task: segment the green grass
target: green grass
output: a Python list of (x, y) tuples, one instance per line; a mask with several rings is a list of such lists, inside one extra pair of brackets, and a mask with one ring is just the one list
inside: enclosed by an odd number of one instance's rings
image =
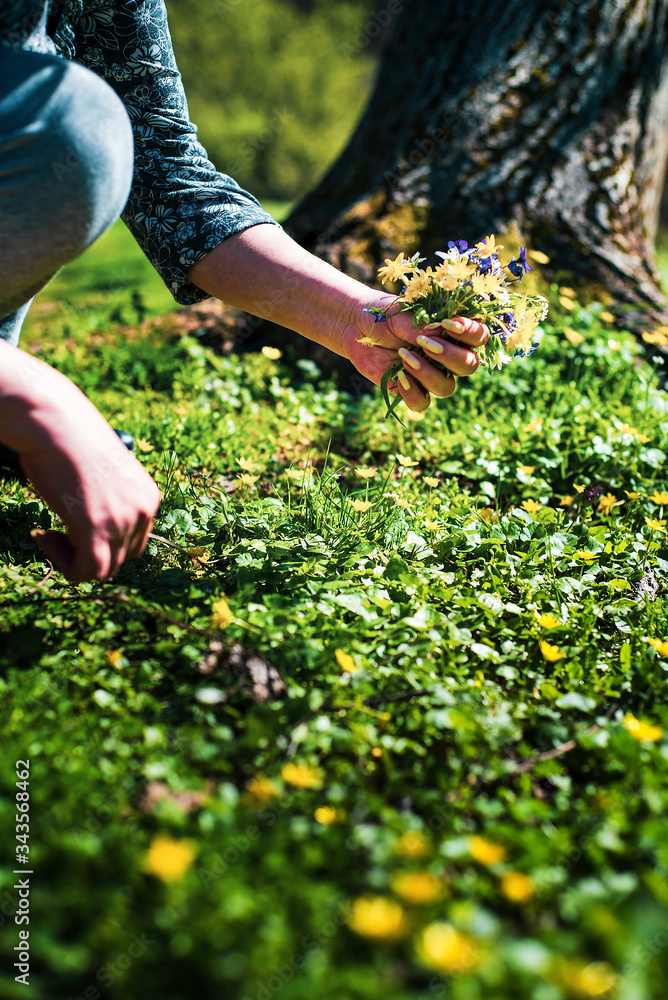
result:
[[(299, 377), (266, 356), (217, 357), (196, 342), (145, 329), (139, 336), (79, 310), (66, 317), (35, 333), (43, 355), (76, 380), (107, 416), (139, 437), (140, 455), (165, 494), (155, 531), (178, 548), (152, 541), (142, 560), (126, 565), (112, 584), (70, 585), (47, 567), (28, 532), (53, 520), (39, 500), (15, 483), (2, 486), (0, 678), (3, 801), (0, 807), (5, 885), (13, 885), (14, 761), (30, 758), (32, 994), (41, 998), (79, 997), (90, 987), (106, 998), (334, 1000), (383, 996), (390, 1000), (566, 1000), (603, 995), (625, 1000), (663, 1000), (667, 986), (668, 851), (666, 845), (668, 731), (665, 508), (651, 497), (667, 489), (668, 408), (632, 338), (608, 331), (596, 306), (559, 316), (557, 295), (539, 352), (492, 376), (478, 375), (405, 429), (385, 419), (379, 398), (351, 397), (302, 366)], [(257, 701), (223, 654), (232, 641), (254, 650), (277, 668), (287, 688), (275, 701)], [(18, 929), (9, 921), (0, 933), (3, 996), (26, 996), (11, 970)], [(242, 458), (255, 465), (256, 482), (240, 482)], [(641, 741), (629, 716), (658, 728)], [(594, 485), (608, 501), (591, 505), (583, 489)], [(575, 347), (562, 334), (566, 325), (585, 338)], [(172, 882), (159, 857), (184, 869)], [(355, 474), (360, 467), (378, 468), (368, 480)]]

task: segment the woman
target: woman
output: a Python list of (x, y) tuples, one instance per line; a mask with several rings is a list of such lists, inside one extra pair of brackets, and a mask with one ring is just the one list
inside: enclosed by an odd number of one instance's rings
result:
[[(396, 388), (410, 408), (421, 411), (429, 405), (429, 392), (446, 398), (455, 390), (455, 381), (409, 349), (419, 341), (410, 316), (401, 313), (374, 327), (379, 347), (358, 345), (374, 324), (366, 308), (386, 306), (393, 296), (374, 291), (303, 250), (233, 179), (216, 171), (195, 135), (169, 37), (164, 0), (10, 0), (0, 6), (0, 362), (0, 442), (17, 451), (25, 473), (68, 528), (67, 534), (49, 532), (40, 539), (47, 557), (72, 580), (105, 579), (143, 551), (159, 501), (158, 488), (90, 402), (68, 379), (18, 348), (20, 329), (33, 296), (61, 266), (76, 257), (121, 215), (179, 303), (194, 303), (210, 295), (291, 329), (349, 359), (363, 375), (377, 384), (398, 353), (405, 364)], [(485, 342), (489, 331), (479, 323), (462, 319), (451, 331), (462, 345), (437, 337), (420, 337), (420, 346), (457, 376), (472, 374), (478, 364), (471, 348)]]

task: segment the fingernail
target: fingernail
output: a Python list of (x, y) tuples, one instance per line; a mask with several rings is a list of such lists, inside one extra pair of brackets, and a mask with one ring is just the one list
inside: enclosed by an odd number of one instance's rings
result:
[(404, 372), (399, 372), (397, 375), (397, 380), (398, 382), (404, 390), (408, 390), (411, 388), (411, 384), (407, 376)]
[(421, 364), (418, 358), (414, 353), (410, 352), (404, 348), (400, 348), (397, 353), (409, 367), (415, 370), (420, 370)]
[(420, 346), (433, 353), (439, 354), (444, 352), (444, 346), (437, 341), (427, 336), (421, 335), (417, 337), (417, 342)]
[(450, 332), (457, 334), (462, 334), (465, 332), (465, 328), (463, 324), (459, 322), (454, 320), (446, 319), (441, 322), (442, 327)]
[(423, 330), (433, 330), (441, 328), (441, 322), (439, 321), (440, 322), (435, 322), (425, 326)]

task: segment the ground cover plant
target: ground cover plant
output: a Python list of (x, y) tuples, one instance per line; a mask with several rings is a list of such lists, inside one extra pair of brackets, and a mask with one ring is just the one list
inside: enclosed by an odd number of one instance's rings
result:
[(401, 424), (385, 416), (381, 397), (354, 396), (321, 380), (308, 360), (289, 367), (274, 349), (241, 358), (216, 355), (169, 322), (137, 329), (131, 301), (117, 326), (102, 312), (76, 312), (33, 328), (32, 345), (79, 383), (111, 422), (136, 435), (138, 452), (164, 493), (148, 554), (108, 584), (70, 585), (50, 571), (29, 532), (51, 526), (52, 516), (27, 487), (7, 478), (0, 496), (0, 665), (3, 880), (0, 985), (7, 998), (29, 994), (14, 978), (15, 761), (30, 759), (31, 989), (39, 997), (299, 999), (351, 997), (562, 1000), (596, 996), (650, 1000), (666, 996), (668, 872), (665, 822), (668, 745), (666, 583), (668, 408), (636, 341), (611, 329), (612, 318), (600, 304), (579, 305), (570, 289), (553, 286), (540, 349), (503, 370), (461, 382), (456, 396)]

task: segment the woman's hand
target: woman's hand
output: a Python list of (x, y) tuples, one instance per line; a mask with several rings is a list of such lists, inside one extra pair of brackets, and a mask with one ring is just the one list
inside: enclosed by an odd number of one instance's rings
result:
[(138, 557), (143, 551), (161, 498), (157, 486), (93, 405), (69, 379), (49, 366), (0, 340), (0, 441), (16, 451), (25, 473), (46, 502), (66, 524), (67, 532), (50, 531), (38, 535), (38, 540), (47, 557), (70, 579), (77, 582), (112, 577), (125, 560)]
[[(489, 337), (488, 327), (477, 321), (460, 317), (454, 319), (452, 328), (447, 331), (447, 337), (453, 337), (454, 343), (442, 335), (442, 330), (434, 331), (414, 328), (412, 313), (389, 309), (385, 320), (376, 323), (374, 316), (363, 309), (371, 307), (382, 309), (397, 299), (393, 296), (378, 293), (375, 299), (355, 302), (342, 337), (342, 351), (364, 376), (378, 385), (387, 369), (401, 359), (403, 370), (387, 387), (394, 393), (398, 392), (411, 410), (422, 411), (429, 407), (431, 394), (442, 397), (449, 397), (456, 390), (456, 376), (467, 376), (475, 373), (479, 362), (472, 348), (482, 346)], [(451, 374), (447, 374), (429, 363), (432, 359), (445, 366)], [(365, 337), (379, 342), (375, 346), (360, 341)], [(422, 348), (427, 358), (412, 350), (416, 346)]]

